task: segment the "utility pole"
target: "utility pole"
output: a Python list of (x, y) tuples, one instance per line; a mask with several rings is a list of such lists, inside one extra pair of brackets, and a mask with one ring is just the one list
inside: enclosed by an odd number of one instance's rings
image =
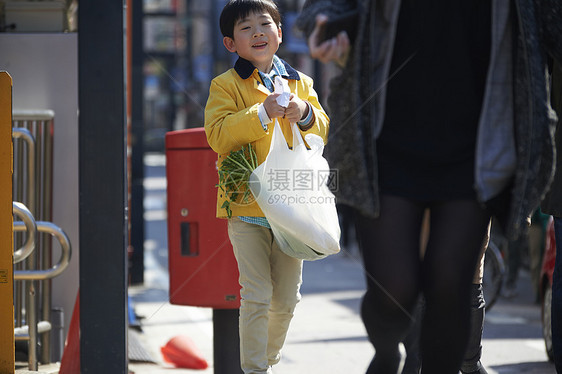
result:
[(95, 373), (119, 374), (128, 372), (127, 339), (127, 240), (128, 236), (126, 202), (126, 119), (124, 23), (124, 2), (112, 0), (82, 1), (79, 7), (78, 55), (79, 79), (79, 138), (80, 276), (80, 361), (82, 374)]

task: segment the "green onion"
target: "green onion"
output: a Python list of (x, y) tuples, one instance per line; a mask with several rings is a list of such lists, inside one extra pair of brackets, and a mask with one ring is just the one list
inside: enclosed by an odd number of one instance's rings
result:
[(231, 151), (229, 155), (224, 159), (219, 168), (218, 172), (219, 178), (219, 182), (216, 186), (220, 188), (225, 193), (226, 199), (221, 207), (226, 210), (228, 218), (232, 218), (231, 202), (236, 202), (242, 193), (241, 203), (250, 203), (251, 193), (249, 186), (249, 178), (254, 169), (258, 166), (257, 161), (257, 157), (254, 148), (249, 144), (236, 151)]

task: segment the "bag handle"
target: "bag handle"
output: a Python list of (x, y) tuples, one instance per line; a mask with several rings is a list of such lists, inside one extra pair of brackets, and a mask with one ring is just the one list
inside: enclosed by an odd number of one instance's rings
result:
[(293, 149), (294, 149), (298, 146), (304, 146), (304, 141), (301, 133), (296, 123), (294, 123), (290, 126), (292, 127), (293, 143)]
[(271, 153), (274, 148), (280, 150), (289, 150), (289, 148), (284, 136), (277, 119), (274, 119), (274, 126), (270, 147), (268, 154)]
[[(272, 151), (273, 148), (286, 150), (290, 150), (290, 149), (277, 119), (274, 119), (275, 123), (271, 140), (270, 147), (268, 154)], [(291, 126), (292, 130), (293, 142), (293, 149), (299, 146), (305, 146), (304, 140), (300, 131), (297, 124), (293, 123)]]

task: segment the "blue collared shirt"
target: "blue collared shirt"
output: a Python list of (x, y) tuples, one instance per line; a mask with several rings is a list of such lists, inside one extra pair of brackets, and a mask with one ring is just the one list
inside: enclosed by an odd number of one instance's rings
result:
[[(265, 87), (271, 92), (274, 92), (274, 84), (275, 76), (288, 77), (289, 75), (282, 61), (275, 54), (273, 57), (273, 63), (272, 70), (268, 73), (263, 72), (259, 71), (259, 74)], [(263, 127), (266, 132), (268, 129), (268, 124), (272, 122), (267, 113), (262, 103), (258, 108), (258, 116)], [(313, 114), (311, 105), (307, 102), (308, 109), (308, 113), (306, 117), (302, 120), (297, 122), (297, 124), (303, 127), (307, 127), (313, 119)]]

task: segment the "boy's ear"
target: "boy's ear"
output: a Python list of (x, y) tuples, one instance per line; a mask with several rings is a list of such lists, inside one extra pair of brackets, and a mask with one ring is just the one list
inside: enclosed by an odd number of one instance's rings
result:
[(282, 43), (282, 31), (281, 27), (278, 27), (278, 33), (279, 43)]
[(230, 52), (236, 53), (236, 47), (233, 39), (229, 37), (224, 37), (223, 39), (223, 43), (226, 49)]

